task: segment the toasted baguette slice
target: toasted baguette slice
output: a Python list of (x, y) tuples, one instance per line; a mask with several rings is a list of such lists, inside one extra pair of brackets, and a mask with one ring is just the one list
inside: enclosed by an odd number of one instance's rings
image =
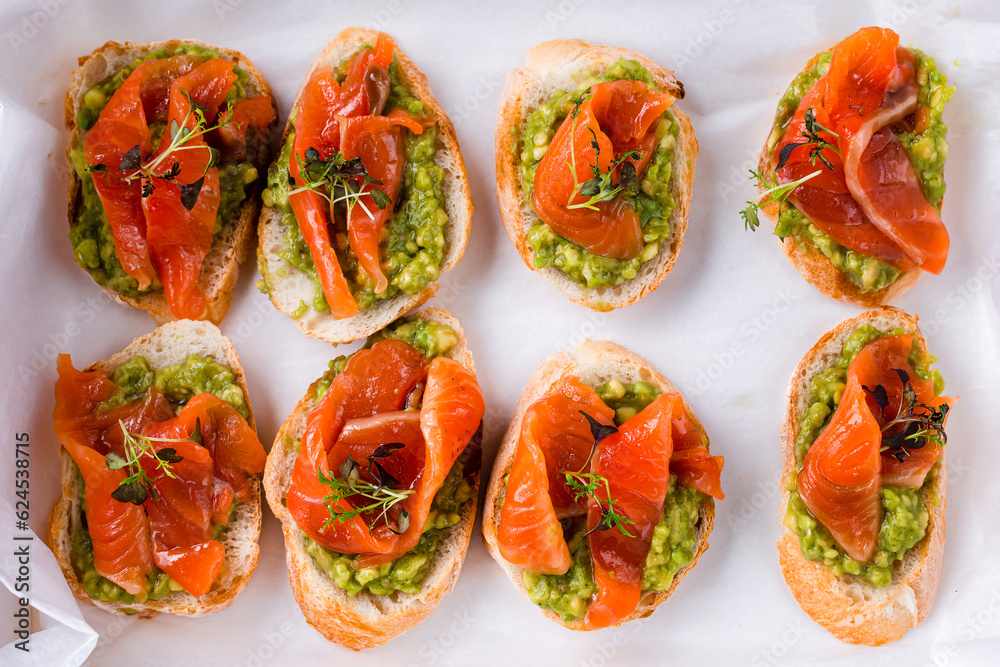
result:
[[(476, 501), (469, 501), (460, 509), (461, 519), (440, 543), (418, 595), (397, 592), (390, 596), (379, 596), (366, 591), (350, 596), (317, 567), (311, 556), (305, 551), (304, 536), (289, 512), (286, 502), (297, 454), (292, 445), (303, 437), (309, 415), (318, 402), (314, 396), (319, 379), (313, 383), (280, 429), (268, 457), (264, 475), (264, 487), (268, 502), (275, 515), (282, 523), (290, 585), (295, 599), (301, 608), (307, 622), (327, 639), (354, 650), (379, 646), (421, 623), (453, 588), (465, 558), (476, 513)], [(464, 333), (456, 319), (444, 310), (429, 308), (413, 314), (417, 317), (449, 326), (458, 335), (459, 343), (446, 354), (474, 373), (473, 361)], [(466, 478), (472, 480), (473, 498), (478, 499), (480, 469), (466, 470)]]
[[(613, 342), (585, 340), (570, 353), (559, 352), (547, 358), (531, 377), (517, 404), (493, 465), (483, 509), (483, 539), (489, 552), (521, 593), (528, 595), (522, 579), (525, 571), (507, 562), (500, 553), (497, 538), (502, 501), (506, 491), (506, 481), (512, 466), (520, 437), (522, 423), (526, 410), (539, 399), (556, 391), (566, 376), (576, 376), (593, 388), (613, 379), (626, 383), (645, 382), (651, 384), (662, 393), (680, 391), (667, 377), (660, 373), (644, 358)], [(669, 588), (663, 591), (645, 591), (636, 610), (617, 625), (648, 616), (672, 594), (679, 582), (695, 564), (709, 545), (708, 538), (713, 528), (715, 513), (714, 500), (706, 495), (701, 505), (696, 534), (696, 545), (692, 561), (677, 572)], [(547, 617), (572, 630), (587, 630), (583, 619), (567, 622), (553, 610), (541, 610)], [(685, 401), (685, 409), (697, 423), (693, 410)]]
[[(410, 295), (400, 292), (349, 318), (337, 320), (328, 312), (318, 312), (312, 306), (315, 293), (314, 282), (280, 255), (287, 247), (282, 212), (272, 207), (264, 206), (260, 215), (258, 230), (259, 241), (258, 262), (268, 278), (269, 296), (276, 309), (293, 318), (303, 334), (333, 343), (349, 342), (363, 338), (383, 328), (398, 318), (423, 304), (436, 293), (439, 284), (434, 280), (418, 293)], [(452, 122), (432, 93), (426, 77), (397, 46), (398, 74), (400, 82), (423, 103), (426, 116), (435, 120), (438, 136), (435, 162), (444, 172), (444, 207), (449, 219), (444, 230), (444, 249), (439, 271), (441, 276), (455, 267), (463, 256), (472, 226), (473, 207), (465, 166)], [(315, 71), (323, 66), (337, 66), (366, 44), (374, 46), (382, 33), (364, 28), (346, 28), (318, 54), (304, 77), (303, 88)], [(289, 121), (282, 137), (283, 145), (292, 126)], [(302, 92), (301, 88), (291, 108), (297, 108)], [(306, 306), (304, 313), (299, 310), (303, 302)]]
[(649, 261), (643, 262), (636, 277), (612, 287), (594, 288), (579, 284), (554, 267), (536, 269), (533, 251), (527, 239), (528, 230), (542, 220), (522, 196), (520, 145), (524, 128), (530, 114), (559, 90), (576, 90), (579, 83), (591, 75), (598, 75), (620, 58), (636, 60), (651, 73), (657, 87), (679, 99), (684, 97), (684, 88), (672, 73), (646, 56), (621, 48), (597, 45), (578, 40), (553, 40), (538, 44), (528, 52), (525, 68), (516, 68), (508, 76), (500, 99), (495, 132), (496, 187), (502, 221), (507, 234), (528, 267), (539, 272), (575, 303), (600, 311), (608, 311), (634, 303), (656, 288), (673, 268), (682, 246), (688, 220), (696, 162), (699, 148), (689, 117), (674, 104), (670, 108), (680, 127), (672, 168), (670, 191), (676, 205), (670, 216), (671, 237)]
[[(824, 294), (839, 301), (869, 308), (877, 307), (890, 304), (916, 283), (922, 271), (918, 267), (902, 272), (894, 283), (878, 290), (864, 291), (843, 272), (836, 268), (830, 260), (807, 239), (801, 239), (794, 235), (782, 240), (781, 247), (789, 261), (807, 281)], [(766, 175), (770, 182), (774, 182), (775, 176), (771, 161), (772, 154), (768, 149), (769, 139), (765, 139), (758, 161), (759, 173)], [(761, 212), (777, 226), (780, 211), (780, 203), (773, 201), (760, 208)], [(820, 54), (816, 54), (803, 68), (803, 72), (810, 70), (817, 62)], [(758, 191), (762, 194), (767, 188), (759, 184)]]
[[(259, 480), (255, 481), (249, 500), (237, 506), (230, 519), (229, 529), (221, 539), (226, 553), (221, 571), (209, 592), (197, 598), (183, 591), (162, 599), (139, 603), (107, 602), (94, 599), (85, 590), (74, 566), (73, 534), (81, 527), (81, 505), (75, 464), (66, 451), (60, 447), (62, 466), (61, 480), (62, 494), (52, 511), (49, 521), (48, 542), (74, 595), (81, 600), (111, 612), (148, 618), (160, 613), (188, 616), (201, 616), (228, 608), (249, 582), (258, 560), (261, 522), (261, 493)], [(234, 381), (243, 392), (248, 412), (248, 422), (251, 428), (256, 428), (244, 372), (236, 351), (229, 340), (212, 324), (203, 321), (181, 320), (164, 324), (151, 333), (136, 339), (129, 346), (106, 361), (95, 362), (84, 370), (112, 372), (120, 364), (140, 355), (145, 357), (153, 370), (182, 363), (192, 354), (208, 357), (232, 369)]]
[[(137, 59), (162, 48), (172, 49), (182, 44), (195, 45), (218, 51), (223, 58), (236, 62), (239, 68), (247, 72), (246, 93), (248, 97), (267, 95), (277, 113), (277, 106), (268, 83), (246, 56), (236, 50), (209, 45), (196, 40), (170, 40), (147, 44), (108, 42), (90, 55), (79, 59), (79, 68), (74, 72), (65, 100), (65, 124), (70, 133), (67, 159), (70, 181), (68, 208), (70, 228), (76, 225), (77, 213), (82, 204), (81, 183), (70, 157), (70, 151), (82, 142), (84, 132), (76, 123), (85, 93), (93, 86)], [(264, 168), (268, 163), (269, 149), (277, 129), (272, 124), (267, 145), (268, 153), (261, 157), (258, 179), (248, 188), (248, 195), (235, 214), (235, 219), (225, 227), (221, 237), (213, 239), (213, 244), (204, 261), (198, 284), (208, 303), (206, 319), (216, 324), (220, 323), (230, 308), (232, 293), (238, 277), (239, 267), (253, 245), (254, 226), (260, 209), (260, 192), (266, 179)], [(99, 286), (116, 301), (124, 305), (146, 310), (158, 325), (176, 319), (171, 313), (162, 290), (149, 292), (134, 298), (108, 286)]]
[[(900, 639), (909, 628), (919, 625), (926, 617), (934, 600), (939, 578), (945, 538), (945, 514), (947, 495), (946, 455), (942, 453), (939, 472), (924, 497), (929, 519), (926, 534), (895, 567), (891, 583), (883, 588), (876, 588), (847, 576), (837, 577), (823, 563), (805, 560), (801, 553), (798, 536), (786, 527), (777, 545), (781, 569), (787, 584), (803, 610), (838, 639), (851, 644), (879, 645)], [(789, 383), (785, 417), (781, 430), (783, 480), (796, 468), (794, 448), (802, 416), (808, 407), (811, 381), (815, 376), (840, 360), (845, 339), (862, 325), (869, 324), (883, 331), (900, 328), (913, 335), (923, 353), (927, 353), (926, 343), (918, 327), (917, 317), (891, 307), (883, 307), (844, 321), (821, 338), (799, 363)], [(781, 520), (786, 516), (789, 499), (788, 489), (782, 484)]]

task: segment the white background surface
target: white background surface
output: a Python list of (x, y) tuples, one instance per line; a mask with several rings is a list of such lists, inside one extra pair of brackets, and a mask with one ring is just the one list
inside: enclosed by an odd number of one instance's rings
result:
[[(468, 251), (431, 304), (450, 309), (465, 326), (488, 404), (486, 470), (524, 382), (545, 356), (588, 337), (613, 339), (644, 355), (682, 387), (726, 464), (711, 547), (669, 600), (652, 617), (617, 630), (576, 634), (544, 619), (498, 570), (475, 533), (458, 586), (425, 623), (386, 646), (357, 655), (328, 642), (305, 624), (288, 586), (279, 524), (266, 509), (258, 571), (232, 608), (205, 618), (120, 619), (84, 604), (83, 616), (100, 638), (41, 619), (47, 630), (31, 639), (34, 664), (77, 664), (97, 640), (87, 664), (607, 665), (684, 664), (995, 664), (1000, 642), (1000, 539), (995, 415), (1000, 404), (1000, 322), (997, 314), (1000, 117), (1000, 9), (992, 2), (960, 3), (952, 1), (772, 3), (732, 0), (699, 3), (603, 2), (597, 0), (485, 3), (378, 2), (270, 3), (231, 0), (141, 3), (36, 0), (5, 3), (0, 12), (0, 327), (0, 425), (0, 580), (11, 586), (13, 434), (31, 433), (32, 527), (40, 536), (58, 492), (57, 443), (50, 428), (56, 353), (69, 351), (78, 367), (107, 357), (154, 327), (146, 314), (114, 305), (73, 262), (66, 231), (63, 99), (76, 59), (110, 39), (142, 42), (191, 37), (243, 51), (267, 77), (277, 95), (282, 123), (311, 58), (344, 27), (362, 24), (388, 31), (424, 72), (457, 128), (477, 209)], [(897, 305), (920, 316), (950, 393), (962, 395), (949, 423), (948, 537), (937, 603), (927, 622), (893, 646), (876, 649), (844, 646), (807, 618), (785, 587), (777, 565), (779, 429), (787, 377), (818, 336), (860, 310), (829, 300), (800, 279), (768, 231), (744, 232), (738, 212), (754, 192), (746, 176), (769, 129), (778, 97), (809, 58), (865, 24), (887, 25), (934, 57), (958, 91), (946, 112), (951, 149), (944, 217), (953, 239), (948, 265), (941, 277), (925, 276)], [(623, 311), (597, 315), (573, 304), (521, 262), (502, 230), (493, 189), (493, 131), (497, 100), (506, 74), (536, 42), (573, 37), (635, 49), (676, 70), (688, 93), (679, 106), (691, 116), (701, 147), (688, 234), (676, 268), (655, 293)], [(340, 349), (306, 338), (252, 286), (257, 277), (253, 262), (246, 263), (223, 328), (241, 354), (262, 440), (267, 446), (301, 394)], [(47, 613), (70, 622), (76, 608), (52, 559), (39, 540), (33, 544), (33, 598)], [(0, 644), (11, 640), (13, 597), (0, 588)], [(9, 646), (0, 650), (0, 662), (19, 665), (26, 656)]]

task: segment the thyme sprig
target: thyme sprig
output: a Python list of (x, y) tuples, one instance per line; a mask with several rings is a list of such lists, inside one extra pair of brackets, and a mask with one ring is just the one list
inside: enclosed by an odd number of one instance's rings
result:
[(365, 190), (368, 185), (383, 186), (382, 182), (370, 176), (366, 168), (359, 157), (346, 159), (342, 152), (336, 151), (328, 158), (323, 158), (317, 148), (309, 147), (303, 155), (295, 155), (303, 182), (296, 184), (293, 178), (289, 176), (289, 182), (293, 187), (288, 194), (306, 191), (312, 191), (328, 201), (331, 207), (342, 202), (346, 207), (348, 219), (355, 205), (360, 206), (370, 219), (374, 219), (374, 214), (361, 199), (364, 195), (370, 195), (377, 207), (382, 210), (393, 203), (385, 192), (377, 187)]
[[(586, 533), (588, 535), (595, 531), (604, 531), (614, 528), (618, 528), (625, 537), (633, 537), (624, 526), (634, 524), (629, 518), (619, 513), (615, 508), (617, 501), (611, 497), (610, 484), (606, 477), (590, 472), (584, 472), (589, 466), (599, 443), (605, 438), (619, 431), (616, 427), (599, 423), (587, 413), (580, 411), (589, 423), (594, 442), (586, 460), (577, 471), (561, 471), (565, 478), (567, 486), (574, 491), (574, 500), (579, 501), (585, 498), (593, 498), (602, 512), (598, 523)], [(603, 488), (603, 495), (598, 494)]]
[[(892, 369), (899, 377), (902, 383), (902, 390), (899, 407), (895, 418), (887, 422), (881, 429), (883, 435), (881, 452), (887, 452), (901, 462), (915, 450), (923, 447), (929, 442), (941, 448), (948, 442), (944, 427), (950, 405), (944, 403), (936, 408), (920, 402), (910, 382), (909, 374), (901, 369)], [(864, 391), (875, 400), (884, 415), (889, 405), (888, 393), (881, 383), (872, 389), (863, 385)], [(904, 427), (897, 429), (900, 424)]]
[[(362, 466), (349, 455), (338, 468), (339, 477), (324, 475), (322, 471), (318, 471), (319, 481), (330, 487), (330, 493), (324, 498), (329, 514), (323, 528), (349, 521), (360, 515), (377, 512), (373, 521), (368, 522), (370, 535), (378, 522), (384, 522), (390, 531), (398, 535), (405, 533), (410, 523), (409, 513), (403, 508), (394, 523), (390, 518), (390, 511), (414, 493), (413, 489), (399, 489), (400, 482), (385, 470), (380, 461), (388, 457), (394, 452), (405, 447), (400, 443), (386, 443), (377, 448), (367, 457), (369, 474), (376, 478), (374, 483), (361, 479)], [(360, 497), (370, 502), (347, 509), (340, 507), (340, 502), (350, 497)]]
[[(587, 198), (581, 202), (567, 205), (567, 210), (579, 209), (598, 210), (597, 204), (613, 200), (621, 194), (637, 195), (639, 191), (639, 183), (634, 162), (642, 159), (642, 152), (635, 150), (626, 152), (614, 158), (606, 170), (601, 170), (599, 166), (601, 150), (593, 128), (587, 128), (592, 137), (590, 145), (595, 151), (594, 164), (588, 164), (593, 177), (581, 183), (577, 175), (575, 146), (576, 124), (582, 103), (592, 95), (589, 87), (570, 99), (573, 106), (570, 115), (571, 128), (570, 137), (570, 160), (566, 162), (573, 179), (573, 187), (568, 201), (572, 202), (578, 195)], [(618, 182), (614, 182), (613, 175), (620, 168)]]
[(819, 169), (804, 177), (792, 182), (781, 184), (769, 181), (765, 173), (760, 170), (750, 170), (750, 178), (755, 180), (756, 187), (767, 187), (755, 200), (746, 201), (747, 206), (741, 211), (741, 217), (744, 221), (745, 229), (755, 231), (760, 224), (758, 212), (761, 207), (773, 201), (777, 201), (779, 205), (778, 215), (780, 216), (782, 208), (793, 191), (798, 187), (821, 173)]
[[(155, 463), (157, 469), (168, 477), (176, 479), (171, 469), (172, 465), (184, 460), (173, 447), (164, 447), (157, 451), (153, 446), (153, 442), (181, 442), (187, 439), (157, 438), (129, 432), (123, 421), (119, 420), (124, 440), (124, 457), (112, 452), (106, 455), (105, 464), (109, 470), (127, 469), (129, 476), (123, 480), (111, 495), (116, 501), (142, 505), (150, 496), (155, 502), (159, 500), (152, 481), (141, 464), (141, 459), (146, 456)], [(200, 422), (196, 422), (194, 433), (200, 433)]]

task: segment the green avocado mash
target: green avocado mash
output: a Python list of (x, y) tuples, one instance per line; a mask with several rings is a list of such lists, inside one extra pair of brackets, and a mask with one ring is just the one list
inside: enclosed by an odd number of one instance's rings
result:
[[(923, 133), (897, 131), (896, 135), (909, 156), (927, 201), (939, 209), (945, 189), (943, 170), (948, 151), (946, 139), (947, 127), (942, 120), (944, 105), (953, 96), (954, 88), (947, 86), (946, 78), (936, 67), (934, 59), (915, 49), (911, 49), (916, 57), (916, 79), (919, 85), (918, 102), (930, 108), (928, 125)], [(878, 259), (851, 250), (838, 243), (805, 218), (791, 203), (784, 203), (774, 233), (783, 239), (791, 236), (804, 248), (816, 248), (865, 293), (891, 286), (898, 278), (901, 272), (891, 265)], [(785, 128), (795, 113), (802, 99), (815, 82), (829, 70), (832, 51), (820, 53), (813, 67), (797, 75), (779, 103), (766, 149), (770, 155), (784, 135)]]
[[(928, 518), (926, 502), (937, 503), (933, 490), (933, 482), (939, 466), (933, 468), (921, 488), (883, 487), (880, 492), (884, 512), (876, 552), (870, 562), (862, 563), (847, 556), (829, 532), (811, 515), (798, 494), (796, 482), (806, 452), (828, 423), (843, 394), (849, 365), (859, 351), (867, 344), (883, 336), (905, 333), (901, 330), (882, 332), (870, 325), (864, 325), (845, 340), (841, 359), (836, 364), (814, 377), (810, 389), (809, 406), (802, 417), (795, 445), (796, 469), (788, 475), (785, 481), (790, 496), (784, 524), (799, 536), (802, 554), (807, 560), (824, 562), (837, 576), (849, 574), (876, 587), (883, 587), (891, 582), (894, 565), (925, 535)], [(937, 360), (931, 355), (922, 356), (915, 343), (908, 360), (918, 377), (933, 379), (936, 395), (940, 395), (944, 384), (938, 371), (929, 367)]]
[[(662, 591), (669, 588), (678, 572), (693, 560), (700, 510), (709, 497), (692, 488), (676, 484), (676, 477), (671, 473), (662, 516), (654, 530), (642, 577), (642, 590)], [(523, 572), (522, 580), (529, 597), (536, 605), (560, 614), (564, 621), (569, 622), (583, 617), (591, 598), (596, 591), (590, 560), (589, 542), (586, 538), (586, 518), (578, 517), (572, 521), (565, 533), (573, 562), (569, 570), (561, 575), (548, 575)], [(606, 404), (615, 410), (615, 421), (619, 426), (653, 402), (661, 393), (653, 386), (643, 381), (628, 385), (614, 378), (598, 388), (597, 393)]]
[[(418, 293), (438, 277), (445, 246), (444, 232), (448, 219), (444, 203), (445, 171), (435, 162), (438, 132), (436, 128), (427, 128), (419, 136), (405, 129), (406, 159), (400, 192), (395, 210), (383, 230), (379, 249), (382, 267), (389, 284), (385, 291), (378, 294), (348, 243), (345, 215), (338, 214), (332, 235), (339, 262), (353, 296), (361, 309), (371, 308), (379, 301), (401, 293), (410, 295)], [(314, 296), (311, 306), (317, 313), (329, 310), (310, 250), (302, 236), (289, 201), (289, 168), (295, 134), (294, 127), (289, 130), (278, 157), (268, 173), (268, 187), (263, 194), (264, 204), (279, 209), (285, 228), (284, 248), (277, 254), (292, 267), (310, 277), (314, 285)], [(417, 117), (424, 113), (423, 103), (409, 92), (398, 78), (396, 61), (389, 67), (390, 91), (385, 108), (386, 114), (395, 107)], [(273, 288), (271, 276), (262, 270), (265, 290)], [(293, 110), (290, 121), (293, 126), (297, 113)], [(300, 310), (296, 313), (301, 317), (308, 310)]]
[(179, 409), (192, 397), (201, 393), (211, 393), (233, 406), (245, 419), (249, 414), (241, 387), (236, 383), (232, 369), (209, 358), (191, 354), (184, 363), (153, 370), (144, 356), (136, 356), (121, 364), (112, 373), (111, 378), (118, 387), (118, 392), (98, 407), (104, 410), (128, 403), (142, 397), (150, 387), (155, 386)]
[[(118, 387), (118, 393), (97, 407), (97, 411), (104, 411), (140, 399), (151, 386), (159, 387), (177, 411), (192, 397), (200, 393), (209, 392), (227, 401), (246, 418), (247, 412), (241, 388), (235, 383), (231, 368), (192, 354), (184, 363), (152, 371), (145, 357), (137, 356), (119, 365), (111, 375), (111, 379)], [(99, 574), (94, 565), (93, 543), (87, 528), (85, 486), (81, 470), (74, 463), (82, 527), (73, 534), (74, 563), (85, 591), (95, 599), (107, 602), (138, 603), (164, 598), (184, 590), (182, 586), (156, 566), (148, 576), (146, 593), (132, 595), (116, 584)], [(214, 526), (214, 539), (223, 539), (229, 526), (218, 524)], [(238, 504), (235, 499), (228, 509), (230, 517)], [(124, 609), (126, 615), (132, 610)]]
[[(137, 281), (125, 272), (119, 261), (110, 225), (93, 182), (94, 175), (88, 172), (83, 153), (82, 141), (70, 150), (70, 158), (81, 185), (76, 217), (69, 233), (76, 262), (91, 274), (96, 282), (131, 297), (163, 288), (157, 279), (145, 290), (140, 290)], [(233, 221), (240, 206), (251, 193), (250, 187), (258, 178), (259, 169), (263, 169), (267, 151), (267, 136), (248, 131), (251, 144), (248, 155), (257, 157), (241, 161), (233, 160), (218, 163), (220, 203), (213, 234), (217, 239), (225, 227)], [(221, 56), (218, 52), (199, 46), (182, 44), (172, 50), (160, 49), (132, 62), (113, 75), (96, 84), (84, 94), (76, 122), (84, 134), (92, 128), (106, 105), (128, 77), (143, 61), (187, 54), (213, 59)], [(249, 73), (235, 66), (236, 81), (224, 99), (223, 106), (234, 104), (247, 97), (246, 90)], [(149, 126), (154, 146), (167, 128), (164, 122), (151, 122)]]
[[(537, 268), (553, 266), (577, 282), (590, 287), (610, 287), (635, 277), (641, 265), (656, 256), (662, 243), (668, 242), (671, 234), (669, 219), (675, 203), (670, 193), (670, 182), (679, 126), (671, 112), (666, 110), (655, 129), (660, 140), (654, 155), (643, 176), (639, 193), (634, 196), (621, 195), (638, 213), (643, 234), (644, 249), (638, 257), (628, 260), (614, 260), (595, 255), (561, 236), (542, 221), (528, 231), (528, 241), (534, 253), (534, 263)], [(581, 82), (575, 92), (559, 91), (528, 116), (521, 138), (519, 154), (522, 188), (525, 203), (530, 206), (536, 167), (544, 156), (555, 133), (572, 109), (571, 97), (598, 82), (624, 79), (641, 81), (656, 90), (651, 74), (636, 61), (619, 59), (598, 78), (591, 77)]]
[[(355, 556), (342, 554), (330, 550), (303, 534), (306, 549), (319, 569), (328, 575), (335, 584), (352, 596), (364, 590), (376, 595), (389, 595), (397, 591), (413, 595), (419, 592), (442, 539), (446, 537), (447, 529), (459, 523), (465, 503), (474, 502), (472, 480), (478, 466), (473, 460), (478, 456), (478, 447), (469, 445), (457, 460), (434, 497), (420, 540), (414, 548), (396, 560), (380, 566), (357, 569), (354, 565)], [(445, 354), (458, 343), (458, 335), (450, 328), (438, 323), (411, 316), (398, 320), (381, 331), (369, 337), (364, 347), (369, 348), (381, 340), (392, 338), (407, 342), (429, 360)], [(319, 381), (314, 395), (317, 401), (325, 395), (336, 375), (343, 371), (351, 355), (338, 357), (330, 362), (330, 368)], [(297, 451), (301, 445), (300, 440), (285, 442), (285, 446)]]

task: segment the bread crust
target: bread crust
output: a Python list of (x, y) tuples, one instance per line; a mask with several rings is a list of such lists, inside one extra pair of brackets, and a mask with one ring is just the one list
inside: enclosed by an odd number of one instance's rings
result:
[[(867, 308), (875, 308), (890, 304), (915, 284), (922, 272), (918, 267), (902, 272), (894, 283), (878, 290), (864, 291), (841, 271), (807, 239), (794, 234), (782, 240), (782, 251), (803, 278), (824, 294), (839, 301)], [(758, 165), (759, 173), (766, 175), (769, 182), (775, 182), (776, 177), (768, 148), (770, 131), (759, 156)], [(776, 227), (780, 211), (780, 203), (772, 201), (759, 209)], [(807, 63), (802, 72), (810, 70), (818, 62), (819, 53)], [(758, 192), (763, 194), (768, 187), (758, 182)]]
[[(180, 45), (196, 45), (218, 51), (223, 58), (232, 61), (249, 74), (247, 89), (248, 96), (267, 95), (277, 115), (276, 101), (265, 78), (243, 54), (235, 50), (211, 45), (195, 40), (173, 40), (145, 44), (109, 41), (89, 55), (78, 59), (79, 67), (74, 71), (65, 100), (65, 125), (71, 136), (66, 153), (70, 184), (68, 195), (68, 216), (70, 228), (74, 227), (82, 200), (82, 185), (69, 153), (83, 140), (83, 133), (76, 120), (81, 107), (84, 94), (93, 86), (138, 58), (162, 48), (172, 49)], [(253, 246), (256, 220), (260, 209), (260, 192), (265, 178), (259, 177), (250, 187), (247, 198), (241, 204), (233, 222), (227, 225), (220, 238), (214, 238), (211, 249), (205, 259), (198, 284), (208, 303), (205, 319), (218, 325), (229, 310), (240, 266)], [(111, 287), (97, 284), (115, 301), (123, 305), (148, 311), (157, 325), (176, 320), (170, 310), (162, 290), (141, 294), (134, 298)], [(268, 132), (266, 165), (276, 130), (273, 122)]]
[(525, 68), (517, 68), (510, 72), (500, 98), (495, 132), (496, 192), (505, 231), (528, 268), (538, 272), (574, 302), (598, 311), (608, 311), (635, 303), (657, 287), (672, 270), (682, 246), (688, 222), (698, 145), (689, 117), (674, 104), (670, 108), (680, 127), (671, 174), (670, 191), (676, 205), (669, 221), (672, 232), (669, 243), (662, 243), (656, 256), (641, 265), (637, 276), (613, 287), (591, 288), (578, 284), (554, 267), (538, 269), (534, 266), (534, 253), (527, 239), (528, 229), (542, 220), (522, 198), (519, 142), (527, 119), (534, 110), (557, 90), (571, 84), (574, 75), (601, 71), (620, 58), (636, 60), (651, 73), (657, 86), (680, 100), (684, 95), (683, 86), (671, 72), (644, 55), (626, 49), (598, 45), (578, 40), (553, 40), (538, 44), (528, 52)]
[[(614, 379), (629, 383), (642, 381), (653, 385), (661, 392), (679, 392), (678, 388), (646, 360), (622, 346), (612, 342), (586, 340), (569, 353), (559, 352), (547, 358), (533, 374), (519, 399), (493, 465), (484, 503), (482, 527), (484, 544), (491, 555), (522, 594), (528, 596), (523, 581), (523, 570), (507, 562), (501, 554), (497, 540), (501, 507), (506, 488), (505, 481), (513, 465), (525, 413), (529, 407), (542, 397), (557, 391), (564, 378), (573, 374), (590, 386)], [(694, 555), (691, 562), (679, 570), (667, 591), (645, 591), (637, 608), (632, 614), (617, 623), (615, 627), (636, 619), (647, 617), (672, 594), (680, 581), (697, 562), (709, 545), (708, 538), (713, 528), (715, 513), (714, 499), (707, 496), (701, 506)], [(540, 609), (545, 616), (570, 629), (587, 630), (583, 619), (567, 622), (555, 611)], [(685, 399), (685, 408), (694, 421), (701, 424)]]
[[(415, 295), (399, 293), (350, 318), (337, 320), (328, 312), (317, 312), (312, 306), (314, 286), (311, 280), (277, 254), (285, 248), (283, 214), (274, 207), (262, 206), (258, 224), (258, 262), (267, 269), (270, 299), (278, 310), (292, 318), (305, 335), (334, 343), (350, 342), (370, 335), (423, 304), (437, 292), (440, 283), (433, 281)], [(454, 268), (462, 258), (470, 235), (474, 209), (465, 166), (452, 122), (432, 92), (426, 77), (397, 45), (398, 76), (409, 91), (423, 103), (426, 116), (434, 118), (438, 132), (438, 148), (434, 161), (445, 172), (444, 191), (448, 222), (445, 227), (444, 251), (439, 271), (441, 276)], [(318, 54), (308, 69), (291, 108), (297, 108), (304, 88), (316, 69), (329, 65), (337, 66), (365, 43), (373, 45), (385, 33), (353, 26), (342, 31)], [(281, 137), (281, 146), (285, 143), (292, 125), (289, 120)], [(294, 314), (304, 301), (308, 309), (296, 319)]]
[[(197, 598), (183, 591), (162, 599), (130, 604), (96, 600), (86, 592), (74, 566), (73, 534), (81, 525), (78, 479), (72, 457), (60, 446), (62, 494), (51, 512), (48, 525), (48, 543), (74, 595), (80, 600), (113, 613), (125, 615), (126, 611), (137, 618), (149, 618), (161, 613), (188, 616), (200, 616), (217, 612), (230, 606), (241, 591), (248, 585), (259, 557), (258, 542), (262, 518), (260, 475), (250, 476), (253, 481), (250, 498), (238, 506), (230, 518), (229, 529), (221, 541), (227, 551), (221, 572), (209, 592)], [(233, 345), (213, 324), (203, 321), (180, 320), (164, 324), (151, 333), (135, 339), (130, 345), (107, 360), (92, 363), (84, 370), (112, 372), (119, 365), (136, 356), (145, 356), (154, 369), (183, 362), (191, 354), (207, 356), (232, 368), (235, 382), (243, 392), (248, 412), (247, 420), (251, 428), (256, 429), (251, 403), (242, 366)]]
[[(805, 560), (800, 550), (798, 536), (785, 526), (777, 545), (782, 573), (794, 597), (805, 612), (837, 638), (847, 643), (877, 646), (900, 639), (909, 628), (917, 626), (927, 617), (936, 594), (944, 548), (947, 495), (946, 446), (933, 485), (923, 495), (929, 516), (927, 533), (895, 567), (891, 584), (877, 589), (848, 576), (837, 577), (823, 563)], [(794, 449), (802, 415), (807, 409), (812, 378), (841, 358), (843, 341), (862, 325), (869, 324), (883, 331), (901, 328), (912, 335), (923, 353), (927, 353), (926, 342), (919, 330), (917, 317), (891, 307), (882, 307), (846, 320), (824, 335), (803, 358), (793, 374), (788, 387), (785, 416), (781, 430), (782, 462), (782, 480), (796, 468)], [(787, 512), (790, 493), (783, 483), (779, 517), (783, 520)]]
[[(281, 522), (285, 541), (289, 580), (295, 600), (299, 605), (308, 624), (329, 640), (356, 651), (381, 645), (421, 623), (435, 608), (443, 596), (451, 592), (464, 562), (476, 513), (476, 500), (464, 504), (460, 511), (460, 520), (441, 542), (418, 594), (397, 593), (392, 596), (377, 596), (365, 590), (351, 597), (317, 567), (305, 549), (303, 535), (286, 507), (286, 497), (292, 481), (292, 471), (297, 455), (291, 444), (302, 439), (309, 415), (318, 402), (315, 398), (316, 379), (279, 430), (267, 460), (264, 476), (265, 493), (272, 511)], [(459, 343), (446, 354), (474, 373), (475, 369), (463, 330), (456, 319), (444, 310), (429, 308), (413, 314), (421, 319), (445, 324), (458, 334)], [(474, 500), (478, 498), (480, 470), (466, 471), (466, 479), (472, 482)]]

